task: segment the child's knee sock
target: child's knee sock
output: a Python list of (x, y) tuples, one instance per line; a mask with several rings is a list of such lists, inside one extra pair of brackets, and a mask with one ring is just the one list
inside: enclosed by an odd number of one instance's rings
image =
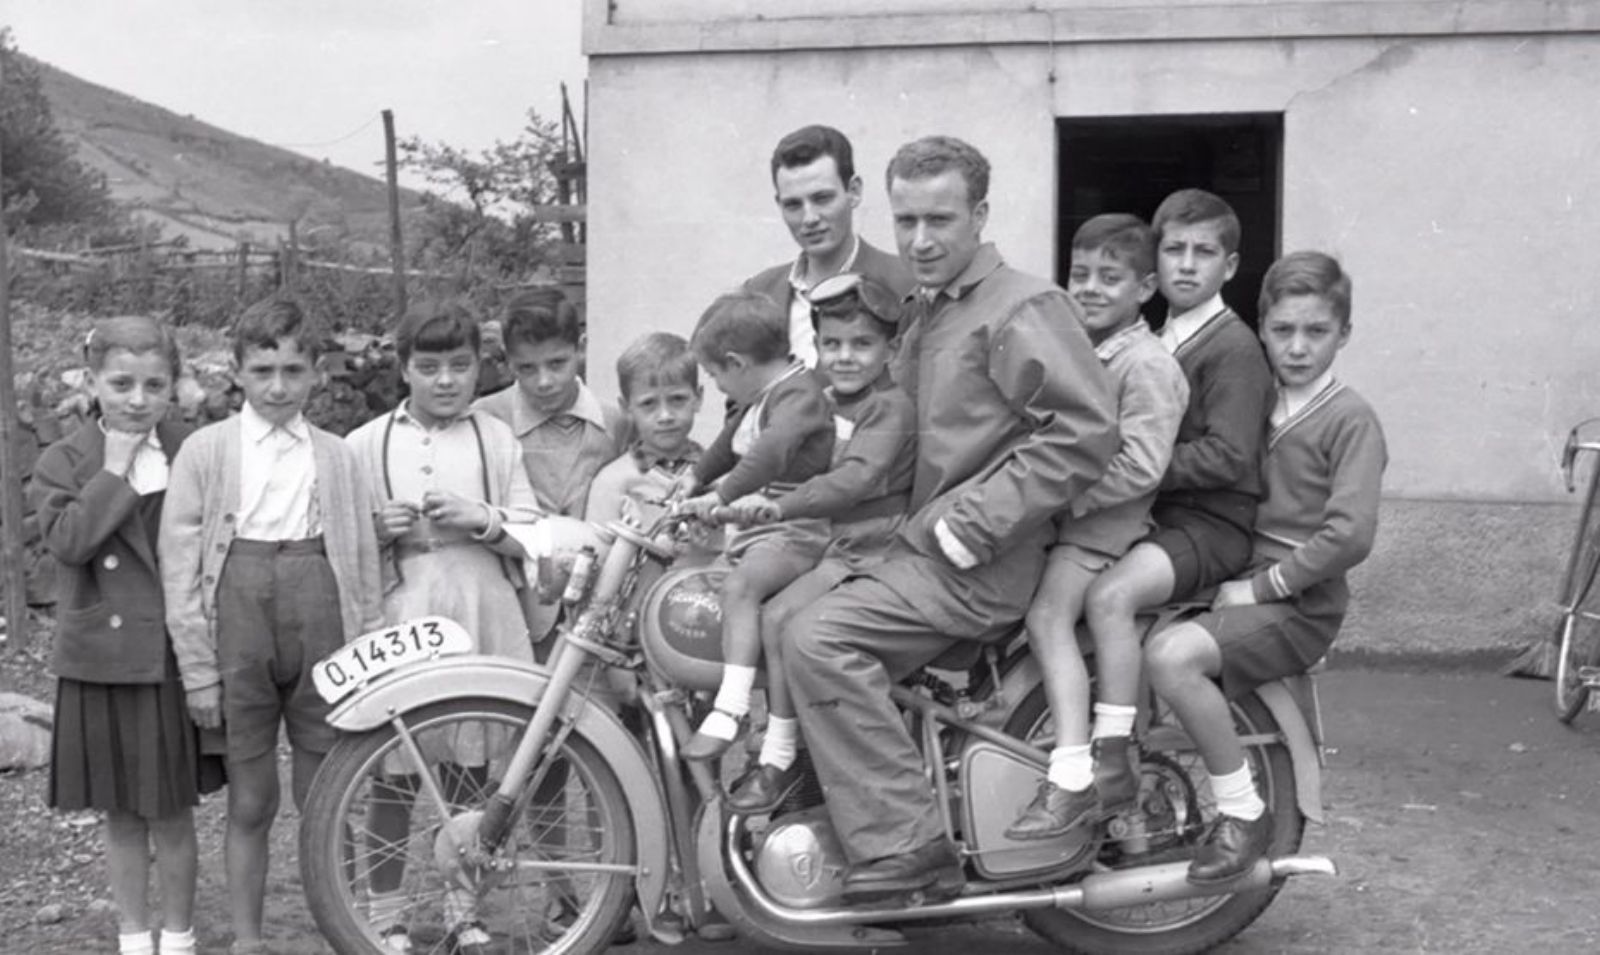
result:
[(1058, 788), (1075, 792), (1083, 792), (1093, 783), (1093, 764), (1090, 745), (1082, 745), (1058, 746), (1051, 749), (1047, 779)]
[(1093, 705), (1094, 718), (1091, 739), (1095, 740), (1108, 737), (1131, 737), (1138, 707), (1097, 702)]
[(141, 932), (127, 933), (121, 933), (118, 937), (118, 947), (119, 955), (155, 955), (155, 947), (153, 934), (149, 929)]
[(384, 892), (375, 891), (369, 892), (367, 912), (368, 921), (372, 928), (381, 935), (396, 926), (405, 910), (408, 900), (403, 888)]
[(770, 716), (758, 760), (759, 764), (768, 765), (780, 770), (785, 770), (792, 766), (797, 756), (799, 735), (797, 718), (789, 718)]
[(737, 735), (739, 718), (749, 711), (751, 694), (756, 675), (756, 667), (725, 664), (721, 684), (713, 704), (714, 710), (701, 725), (699, 731), (713, 737), (730, 740)]
[(1265, 806), (1256, 789), (1248, 762), (1244, 763), (1238, 770), (1222, 775), (1210, 775), (1210, 782), (1219, 813), (1239, 819), (1253, 821), (1261, 817), (1265, 810)]
[(174, 932), (164, 928), (160, 931), (159, 944), (160, 955), (195, 955), (196, 949), (196, 939), (192, 928), (186, 929), (180, 932)]

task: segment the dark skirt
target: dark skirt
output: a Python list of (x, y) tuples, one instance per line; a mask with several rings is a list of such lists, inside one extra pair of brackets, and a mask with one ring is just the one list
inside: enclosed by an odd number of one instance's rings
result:
[(58, 679), (49, 802), (56, 809), (71, 811), (89, 809), (125, 811), (147, 819), (164, 818), (197, 804), (199, 793), (217, 790), (223, 782), (220, 760), (200, 755), (197, 731), (189, 716), (184, 689), (174, 675), (159, 684), (105, 684)]

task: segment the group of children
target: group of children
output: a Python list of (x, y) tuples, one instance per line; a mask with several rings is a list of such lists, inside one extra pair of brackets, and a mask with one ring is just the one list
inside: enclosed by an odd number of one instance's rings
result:
[[(189, 434), (166, 420), (180, 361), (171, 333), (149, 318), (103, 320), (84, 347), (99, 418), (45, 451), (32, 484), (45, 542), (63, 566), (55, 666), (59, 679), (51, 803), (61, 809), (101, 809), (124, 954), (155, 951), (146, 899), (150, 840), (161, 885), (161, 953), (194, 951), (191, 914), (197, 865), (192, 810), (199, 794), (228, 782), (226, 861), (235, 953), (260, 952), (269, 829), (277, 810), (277, 726), (287, 725), (296, 804), (334, 738), (310, 678), (313, 664), (354, 636), (409, 617), (438, 613), (463, 623), (483, 651), (531, 661), (553, 623), (551, 607), (534, 599), (507, 521), (544, 522), (577, 535), (677, 494), (691, 512), (736, 516), (725, 551), (723, 683), (683, 755), (714, 759), (738, 736), (764, 656), (770, 714), (756, 766), (728, 794), (733, 812), (771, 812), (798, 781), (798, 729), (783, 677), (782, 623), (791, 613), (887, 555), (904, 518), (917, 457), (914, 402), (889, 376), (902, 302), (887, 287), (849, 272), (816, 284), (807, 295), (818, 349), (815, 369), (790, 357), (790, 316), (768, 297), (745, 291), (717, 298), (689, 338), (653, 332), (632, 343), (617, 363), (621, 413), (602, 404), (579, 377), (584, 340), (576, 310), (558, 296), (518, 296), (501, 316), (514, 387), (475, 401), (482, 333), (470, 308), (452, 301), (414, 307), (395, 336), (408, 398), (342, 440), (308, 423), (302, 413), (318, 377), (319, 335), (294, 301), (274, 298), (246, 310), (233, 332), (244, 406), (239, 415)], [(1296, 252), (1271, 267), (1261, 297), (1260, 342), (1220, 298), (1238, 263), (1239, 220), (1220, 198), (1189, 189), (1168, 198), (1149, 226), (1131, 215), (1097, 215), (1073, 236), (1068, 286), (1118, 398), (1121, 446), (1097, 485), (1057, 518), (1057, 539), (1027, 622), (1057, 726), (1046, 782), (1007, 834), (1019, 839), (1050, 838), (1127, 806), (1139, 789), (1132, 735), (1141, 667), (1197, 740), (1226, 828), (1196, 859), (1192, 880), (1230, 879), (1263, 851), (1268, 824), (1229, 718), (1227, 698), (1316, 662), (1335, 635), (1347, 597), (1342, 575), (1371, 548), (1385, 447), (1371, 408), (1332, 378), (1331, 361), (1349, 336), (1349, 279), (1328, 255)], [(1211, 611), (1140, 646), (1135, 614), (1218, 584)], [(393, 951), (409, 950), (397, 895), (402, 862), (373, 875), (371, 913)], [(701, 368), (732, 402), (719, 437), (704, 450), (690, 436), (702, 401)], [(487, 779), (486, 741), (457, 740), (446, 759), (457, 783)], [(1083, 615), (1095, 636), (1098, 695), (1090, 720), (1088, 673), (1073, 633)], [(465, 951), (489, 942), (468, 901), (454, 912), (453, 941)], [(1159, 288), (1173, 311), (1158, 337), (1139, 311)], [(372, 830), (405, 829), (408, 804), (398, 797)], [(415, 787), (399, 774), (384, 782), (401, 795)]]

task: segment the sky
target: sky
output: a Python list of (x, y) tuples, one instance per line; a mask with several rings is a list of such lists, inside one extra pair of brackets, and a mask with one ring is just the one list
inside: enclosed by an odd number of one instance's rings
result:
[(560, 117), (559, 83), (566, 82), (581, 120), (585, 60), (580, 49), (581, 0), (0, 0), (0, 19), (22, 51), (85, 79), (234, 132), (382, 178), (382, 109), (393, 109), (398, 134), (475, 150), (518, 137), (529, 107), (552, 120)]

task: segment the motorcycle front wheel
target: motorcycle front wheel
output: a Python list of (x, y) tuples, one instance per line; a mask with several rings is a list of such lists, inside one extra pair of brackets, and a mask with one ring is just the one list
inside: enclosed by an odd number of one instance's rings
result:
[(318, 928), (339, 955), (385, 955), (391, 934), (404, 934), (414, 955), (453, 952), (473, 938), (489, 953), (585, 953), (603, 951), (632, 908), (632, 876), (620, 869), (633, 863), (636, 844), (626, 798), (613, 771), (590, 743), (573, 733), (544, 761), (542, 781), (498, 850), (485, 858), (462, 850), (476, 844), (477, 820), (534, 713), (530, 707), (499, 700), (459, 698), (419, 709), (403, 718), (417, 747), (414, 752), (392, 726), (341, 738), (323, 762), (311, 787), (300, 832), (299, 857), (305, 893)]
[[(1282, 884), (1274, 883), (1254, 891), (1098, 911), (1036, 910), (1023, 913), (1028, 927), (1064, 951), (1078, 955), (1185, 955), (1210, 950), (1243, 930), (1269, 906)], [(1216, 815), (1207, 774), (1197, 752), (1190, 749), (1144, 753), (1140, 771), (1144, 778), (1138, 812), (1148, 828), (1146, 836), (1158, 858), (1146, 860), (1117, 858), (1116, 842), (1109, 840), (1098, 864), (1115, 868), (1147, 861), (1174, 861), (1192, 856), (1194, 843)], [(1299, 848), (1305, 824), (1297, 803), (1291, 756), (1279, 738), (1280, 728), (1270, 712), (1255, 696), (1247, 696), (1232, 703), (1235, 725), (1241, 736), (1277, 741), (1246, 747), (1246, 758), (1264, 800), (1273, 814), (1274, 831), (1269, 853), (1272, 857), (1294, 853)], [(1036, 742), (1051, 737), (1050, 715), (1042, 686), (1035, 686), (1006, 722), (1007, 733)]]

